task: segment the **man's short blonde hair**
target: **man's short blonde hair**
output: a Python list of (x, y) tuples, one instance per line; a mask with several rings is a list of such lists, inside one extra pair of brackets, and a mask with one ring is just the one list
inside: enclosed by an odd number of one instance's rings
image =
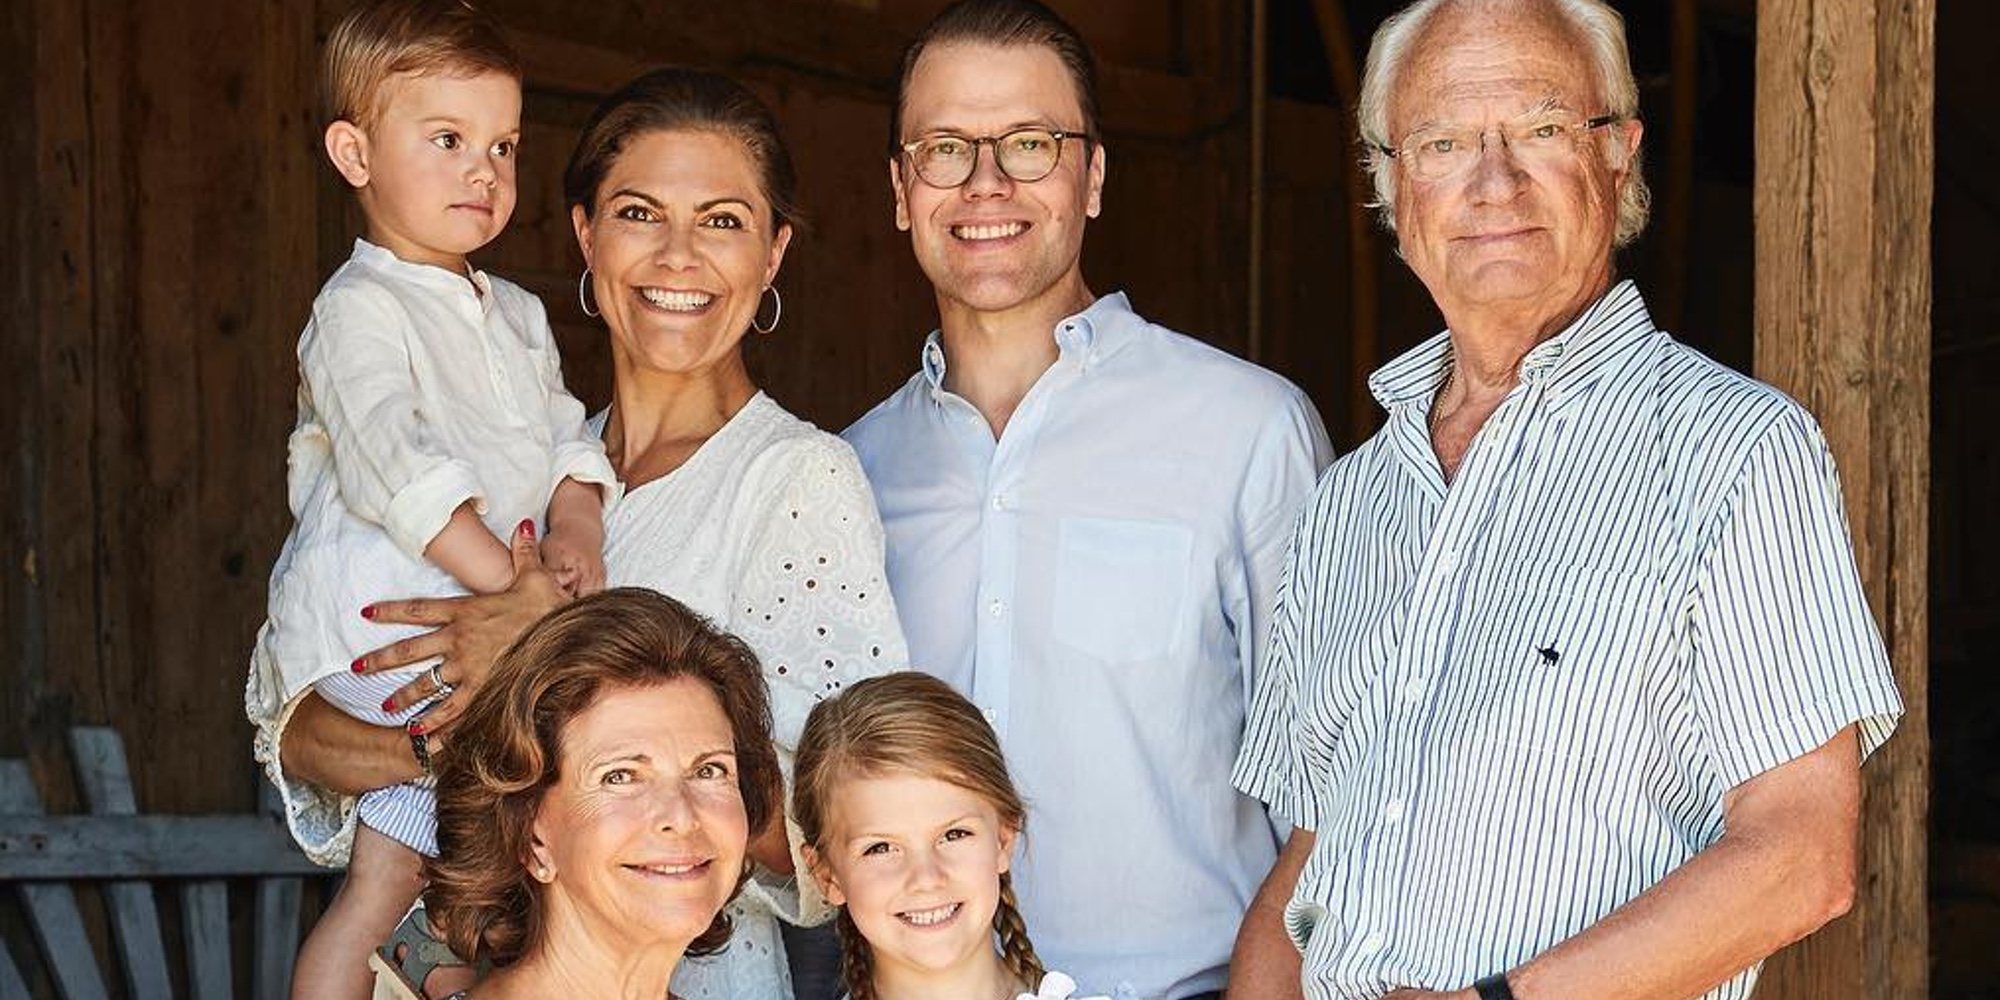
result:
[(343, 120), (365, 129), (370, 126), (383, 109), (383, 86), (397, 74), (500, 72), (518, 79), (523, 75), (519, 56), (504, 38), (496, 22), (462, 0), (366, 0), (343, 17), (327, 38), (321, 69), (322, 127)]

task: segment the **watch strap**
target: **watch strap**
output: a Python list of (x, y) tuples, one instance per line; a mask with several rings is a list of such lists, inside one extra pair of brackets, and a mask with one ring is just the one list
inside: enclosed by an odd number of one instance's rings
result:
[(1517, 1000), (1504, 972), (1488, 976), (1478, 980), (1472, 985), (1481, 1000)]
[(414, 722), (407, 730), (413, 755), (426, 777), (433, 775), (433, 763), (428, 734), (417, 728)]

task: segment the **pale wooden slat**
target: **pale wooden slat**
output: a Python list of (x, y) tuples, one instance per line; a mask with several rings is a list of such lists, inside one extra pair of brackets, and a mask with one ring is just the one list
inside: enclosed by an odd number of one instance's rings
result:
[(184, 936), (186, 940), (189, 996), (205, 999), (228, 1000), (232, 995), (231, 958), (228, 919), (227, 884), (218, 880), (204, 880), (184, 884), (181, 893)]
[[(114, 942), (120, 958), (128, 995), (142, 998), (169, 997), (173, 994), (152, 885), (144, 880), (108, 883), (103, 889), (111, 912)], [(95, 814), (130, 816), (138, 812), (122, 740), (114, 730), (102, 727), (74, 727), (69, 733), (73, 765), (90, 811)]]
[(180, 878), (318, 874), (324, 872), (299, 853), (286, 832), (259, 817), (219, 816), (0, 816), (0, 880)]
[[(72, 890), (64, 884), (23, 884), (19, 888), (30, 917), (31, 925), (59, 990), (66, 1000), (101, 1000), (108, 995), (82, 922)], [(9, 823), (42, 811), (42, 807), (25, 760), (0, 760), (0, 823)]]
[(4, 945), (0, 945), (0, 1000), (32, 1000), (22, 976), (15, 966)]
[(259, 880), (256, 894), (256, 914), (253, 962), (253, 996), (258, 1000), (285, 1000), (289, 993), (291, 975), (297, 950), (301, 906), (302, 884), (301, 879), (272, 877)]
[[(299, 878), (268, 877), (259, 880), (256, 891), (252, 979), (252, 996), (257, 1000), (287, 1000), (299, 940), (302, 882)], [(259, 810), (265, 817), (282, 826), (284, 807), (270, 781), (259, 781)]]

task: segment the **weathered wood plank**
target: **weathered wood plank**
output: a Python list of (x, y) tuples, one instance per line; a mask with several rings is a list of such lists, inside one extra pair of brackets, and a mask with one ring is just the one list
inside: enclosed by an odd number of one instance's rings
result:
[(1334, 414), (1331, 422), (1342, 443), (1362, 440), (1380, 424), (1383, 415), (1367, 386), (1367, 379), (1382, 362), (1380, 343), (1380, 278), (1374, 243), (1379, 238), (1369, 202), (1373, 200), (1373, 182), (1356, 151), (1360, 124), (1355, 110), (1359, 104), (1360, 69), (1346, 4), (1340, 0), (1313, 0), (1313, 12), (1336, 89), (1335, 104), (1340, 116), (1340, 132), (1332, 160), (1337, 163), (1345, 198), (1343, 217), (1348, 243), (1348, 303), (1347, 408), (1344, 414)]
[(207, 815), (203, 816), (56, 817), (0, 816), (0, 880), (187, 878), (319, 874), (324, 872), (301, 855), (284, 829), (261, 819), (243, 816)]
[[(69, 1000), (104, 1000), (107, 992), (70, 886), (62, 884), (25, 884), (19, 887), (32, 927), (50, 971), (62, 995)], [(0, 760), (0, 824), (37, 814), (42, 807), (26, 762), (18, 760)]]
[[(288, 1000), (291, 976), (301, 935), (300, 918), (303, 884), (300, 878), (266, 877), (257, 882), (254, 914), (251, 995), (256, 1000)], [(267, 780), (258, 782), (258, 805), (260, 813), (278, 823), (283, 823), (283, 806), (273, 785)]]
[(1874, 135), (1878, 208), (1872, 242), (1878, 259), (1884, 263), (1870, 329), (1879, 357), (1871, 389), (1885, 412), (1872, 455), (1881, 483), (1869, 529), (1881, 538), (1880, 591), (1874, 606), (1883, 619), (1905, 711), (1898, 733), (1873, 765), (1878, 780), (1871, 785), (1862, 883), (1873, 888), (1864, 898), (1867, 996), (1904, 996), (1928, 993), (1931, 960), (1926, 877), (1930, 844), (1931, 750), (1929, 708), (1929, 604), (1932, 291), (1932, 220), (1935, 174), (1935, 25), (1937, 0), (1878, 0), (1876, 101), (1883, 109)]
[(1928, 403), (1934, 0), (1889, 0), (1849, 4), (1770, 0), (1758, 5), (1756, 206), (1756, 366), (1758, 374), (1801, 399), (1819, 418), (1841, 474), (1864, 589), (1883, 629), (1907, 710), (1895, 737), (1865, 768), (1861, 868), (1854, 912), (1771, 961), (1761, 998), (1920, 997), (1928, 993), (1926, 880), (1928, 775), (1926, 608), (1928, 477)]
[(256, 892), (255, 927), (252, 978), (252, 996), (258, 1000), (284, 1000), (289, 995), (291, 976), (299, 943), (302, 882), (297, 878), (266, 878), (259, 881)]
[[(128, 994), (135, 997), (165, 997), (173, 994), (152, 884), (144, 881), (112, 882), (103, 887), (111, 913), (113, 933)], [(138, 812), (122, 743), (115, 731), (104, 727), (76, 727), (69, 732), (72, 761), (90, 811), (102, 815), (133, 815)]]
[(233, 995), (228, 910), (227, 884), (216, 879), (186, 883), (181, 888), (181, 907), (190, 997), (228, 1000)]
[(4, 947), (0, 947), (0, 1000), (31, 1000), (31, 996), (19, 971), (15, 966), (11, 957)]
[[(12, 458), (8, 474), (0, 483), (0, 552), (15, 554), (0, 562), (0, 649), (8, 650), (10, 686), (30, 691), (47, 664), (42, 600), (41, 529), (39, 514), (44, 463), (41, 410), (49, 374), (41, 370), (38, 279), (47, 266), (40, 241), (39, 210), (45, 185), (38, 171), (42, 145), (37, 112), (41, 72), (36, 59), (36, 35), (51, 28), (39, 23), (35, 3), (9, 4), (0, 18), (0, 118), (11, 125), (0, 132), (0, 175), (9, 178), (12, 197), (0, 198), (0, 237), (10, 249), (0, 260), (0, 314), (9, 317), (7, 335), (0, 338), (0, 446)], [(0, 755), (25, 755), (31, 699), (17, 695), (0, 701)]]

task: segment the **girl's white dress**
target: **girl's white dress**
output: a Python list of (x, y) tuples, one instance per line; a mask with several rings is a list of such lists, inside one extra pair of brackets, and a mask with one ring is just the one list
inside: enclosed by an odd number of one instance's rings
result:
[[(883, 570), (883, 533), (870, 488), (849, 445), (792, 416), (760, 392), (677, 471), (633, 489), (607, 514), (605, 562), (611, 584), (650, 587), (681, 601), (744, 640), (760, 658), (772, 697), (775, 739), (789, 788), (793, 752), (807, 714), (816, 702), (860, 678), (907, 667), (907, 652)], [(776, 879), (761, 872), (730, 907), (736, 931), (722, 955), (684, 961), (673, 980), (674, 993), (685, 1000), (787, 1000), (793, 995), (777, 922), (820, 924), (832, 915), (810, 878)], [(277, 765), (279, 740), (293, 705), (289, 704), (259, 723), (258, 755), (300, 825), (323, 829), (335, 840), (352, 835), (351, 803), (322, 789), (288, 782)], [(787, 821), (796, 871), (805, 872), (799, 830)], [(603, 415), (591, 427), (601, 434)]]
[(1111, 1000), (1103, 996), (1076, 996), (1077, 985), (1073, 979), (1064, 973), (1052, 970), (1046, 972), (1036, 992), (1032, 994), (1022, 993), (1018, 995), (1017, 1000)]
[[(1080, 996), (1075, 993), (1078, 987), (1074, 980), (1066, 974), (1056, 971), (1047, 971), (1035, 993), (1018, 993), (1016, 1000), (1113, 1000), (1104, 996)], [(851, 995), (843, 994), (842, 1000), (852, 1000)]]

